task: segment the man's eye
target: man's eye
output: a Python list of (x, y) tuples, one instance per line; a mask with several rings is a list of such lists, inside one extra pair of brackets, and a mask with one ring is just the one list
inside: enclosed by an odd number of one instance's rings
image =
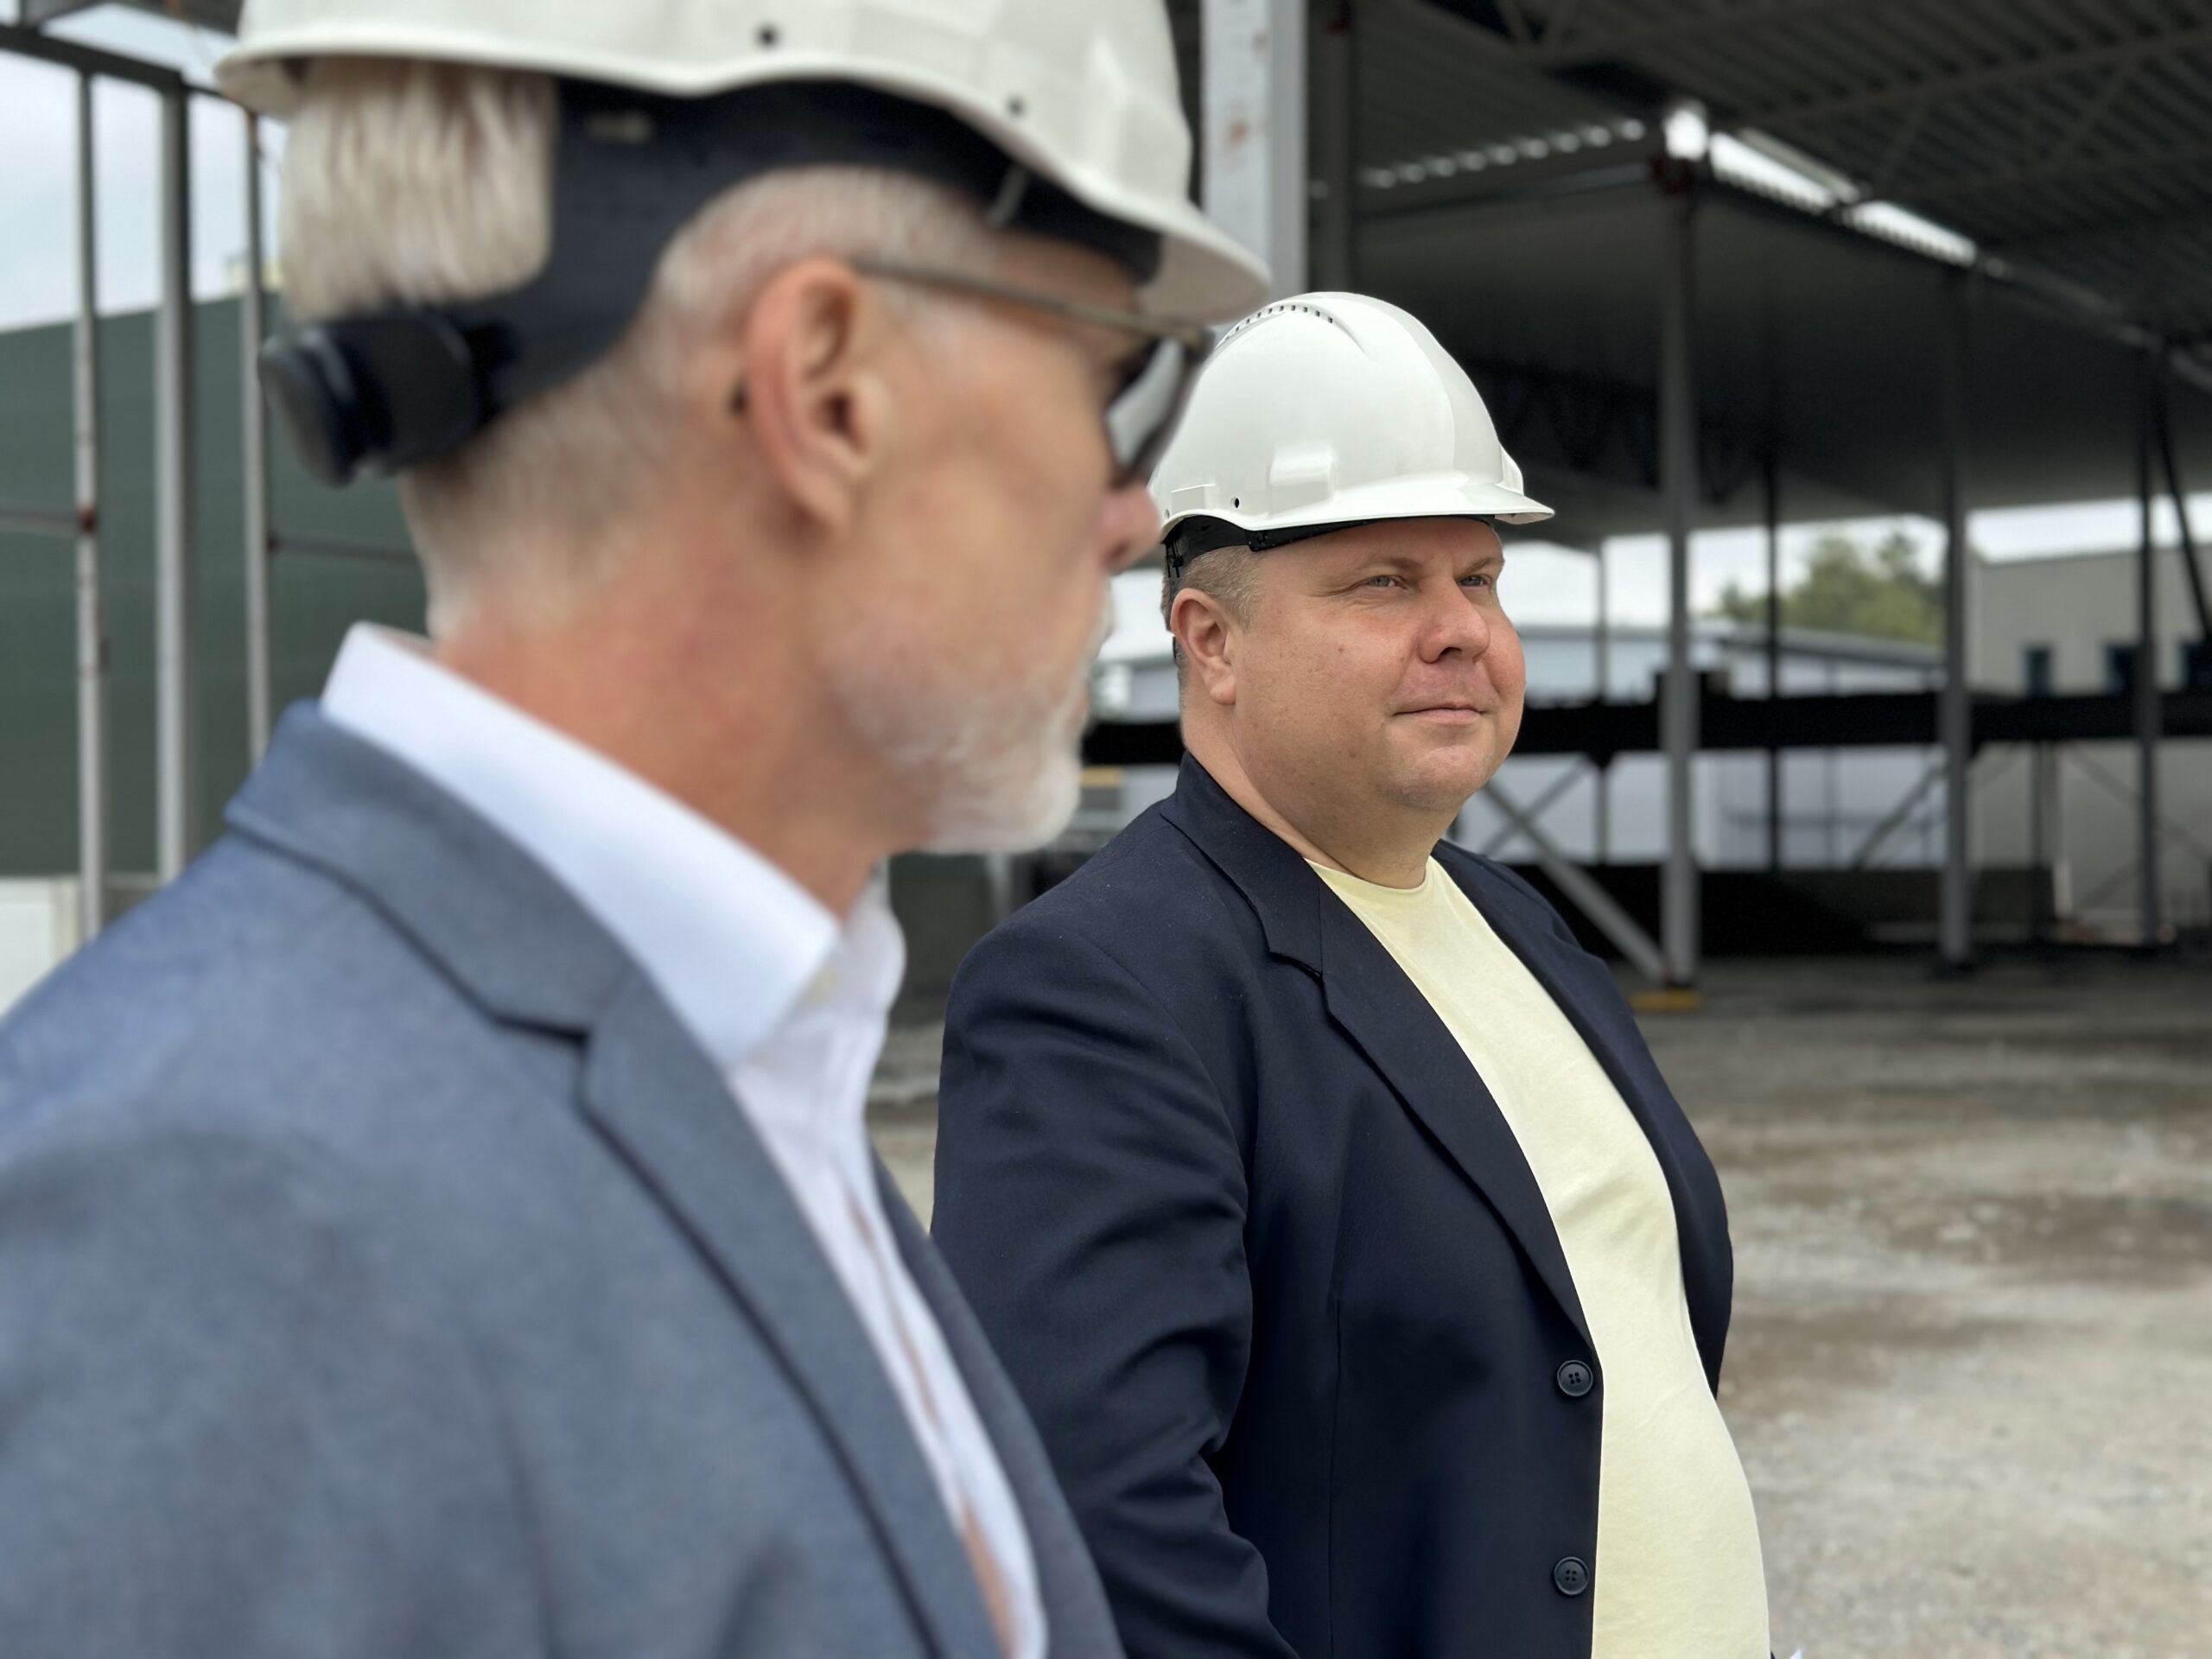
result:
[(1371, 588), (1380, 586), (1396, 586), (1399, 579), (1389, 575), (1379, 575), (1369, 577), (1364, 585)]
[(1493, 585), (1492, 578), (1486, 574), (1477, 574), (1461, 578), (1463, 585), (1487, 588)]

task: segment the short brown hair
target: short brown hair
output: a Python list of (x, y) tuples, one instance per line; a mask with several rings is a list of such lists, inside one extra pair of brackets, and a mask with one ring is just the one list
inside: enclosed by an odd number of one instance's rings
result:
[[(1186, 558), (1179, 555), (1172, 537), (1167, 547), (1161, 601), (1161, 615), (1172, 632), (1172, 617), (1177, 596), (1188, 588), (1214, 598), (1240, 625), (1249, 622), (1257, 594), (1259, 553), (1240, 543), (1217, 547)], [(1171, 646), (1179, 686), (1185, 678), (1187, 663), (1179, 639), (1173, 639)]]

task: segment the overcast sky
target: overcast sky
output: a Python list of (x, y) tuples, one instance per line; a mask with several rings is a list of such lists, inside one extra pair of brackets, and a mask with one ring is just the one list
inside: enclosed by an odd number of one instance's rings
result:
[[(0, 330), (51, 321), (73, 315), (75, 305), (74, 74), (0, 53)], [(104, 311), (149, 308), (156, 296), (158, 100), (136, 87), (101, 81), (96, 99), (99, 289)], [(215, 100), (194, 99), (193, 111), (194, 289), (203, 298), (228, 291), (245, 245), (243, 118)], [(1988, 556), (2002, 558), (2133, 547), (2137, 533), (2134, 504), (2113, 500), (2056, 508), (1986, 512), (1973, 515), (1971, 538)], [(1584, 621), (1595, 607), (1595, 561), (1584, 553), (1548, 547), (1530, 531), (1515, 535), (1504, 595), (1516, 618), (1527, 621)], [(205, 85), (224, 43), (162, 19), (108, 5), (54, 26), (54, 33), (174, 66)], [(1622, 537), (1606, 543), (1611, 613), (1620, 622), (1659, 621), (1666, 613), (1665, 543), (1657, 537)], [(1707, 609), (1731, 580), (1751, 591), (1764, 588), (1764, 534), (1747, 530), (1705, 532), (1694, 538), (1694, 604)], [(1902, 527), (1930, 558), (1941, 549), (1941, 529), (1923, 519), (1886, 518), (1840, 526), (1869, 542)], [(1786, 526), (1783, 539), (1784, 580), (1801, 569), (1810, 543), (1832, 524)], [(2199, 535), (2212, 540), (2212, 494), (2192, 498), (2192, 522)], [(275, 254), (275, 178), (264, 171), (269, 249)], [(282, 130), (264, 129), (264, 168), (282, 156)], [(2160, 503), (2159, 536), (2173, 537), (2171, 505)], [(17, 0), (0, 0), (0, 18), (15, 21)]]

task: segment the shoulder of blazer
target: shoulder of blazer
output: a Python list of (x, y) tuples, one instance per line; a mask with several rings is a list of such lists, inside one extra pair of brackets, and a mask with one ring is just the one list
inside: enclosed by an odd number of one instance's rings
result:
[(1154, 807), (1066, 880), (1017, 912), (970, 950), (953, 978), (947, 1019), (954, 1023), (1008, 994), (1027, 1001), (1090, 998), (1103, 966), (1133, 995), (1154, 1006), (1215, 1074), (1217, 1085), (1233, 1093), (1255, 1019), (1274, 1004), (1265, 990), (1268, 976), (1283, 967), (1272, 957), (1260, 918), (1239, 887)]

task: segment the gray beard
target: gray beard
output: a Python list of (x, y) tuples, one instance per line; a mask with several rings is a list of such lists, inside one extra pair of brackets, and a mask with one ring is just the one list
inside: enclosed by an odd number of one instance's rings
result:
[(1033, 850), (1053, 840), (1070, 823), (1080, 798), (1080, 747), (1090, 660), (1065, 686), (992, 694), (957, 683), (941, 660), (915, 673), (864, 649), (836, 652), (829, 690), (846, 718), (914, 798), (925, 804), (928, 830), (922, 850), (942, 854), (1010, 853)]

